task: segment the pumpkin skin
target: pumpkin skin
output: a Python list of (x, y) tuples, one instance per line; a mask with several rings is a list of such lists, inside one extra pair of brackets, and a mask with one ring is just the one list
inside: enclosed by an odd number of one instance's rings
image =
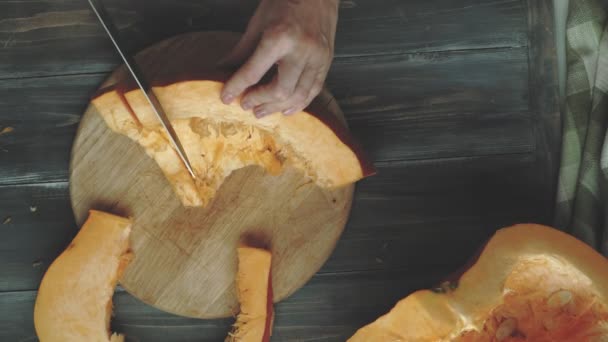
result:
[(504, 341), (556, 341), (587, 342), (608, 340), (608, 261), (589, 246), (571, 236), (550, 227), (530, 224), (522, 224), (499, 230), (489, 241), (473, 264), (456, 282), (446, 283), (437, 291), (423, 290), (414, 293), (401, 300), (391, 311), (374, 322), (360, 329), (348, 340), (352, 342), (399, 341), (457, 341), (461, 342)]
[(86, 221), (69, 246), (54, 261), (46, 272), (39, 288), (34, 310), (34, 321), (36, 332), (41, 342), (120, 342), (124, 340), (123, 335), (109, 334), (112, 298), (117, 281), (132, 258), (129, 248), (129, 238), (131, 227), (131, 220), (99, 211), (91, 210)]
[[(375, 173), (375, 169), (358, 144), (348, 132), (346, 124), (329, 111), (321, 99), (317, 99), (304, 111), (288, 116), (277, 113), (258, 119), (249, 111), (242, 110), (239, 97), (232, 105), (225, 105), (220, 98), (221, 89), (234, 70), (217, 67), (219, 60), (229, 52), (240, 36), (228, 32), (208, 34), (198, 32), (184, 36), (187, 43), (175, 44), (167, 41), (142, 52), (136, 58), (171, 122), (195, 171), (196, 178), (192, 179), (168, 139), (146, 98), (124, 71), (116, 73), (114, 84), (103, 89), (93, 98), (92, 103), (111, 130), (127, 136), (142, 146), (161, 168), (183, 205), (188, 206), (207, 206), (223, 181), (232, 171), (251, 165), (261, 166), (271, 174), (278, 174), (287, 166), (295, 167), (313, 180), (317, 185), (328, 188), (345, 186)], [(208, 49), (211, 41), (214, 48)]]
[(241, 246), (237, 249), (238, 261), (238, 270), (236, 278), (236, 284), (237, 294), (240, 305), (240, 311), (238, 315), (232, 331), (226, 338), (226, 342), (269, 342), (274, 318), (272, 285), (271, 278), (271, 267), (272, 259), (271, 254), (267, 249), (245, 246)]

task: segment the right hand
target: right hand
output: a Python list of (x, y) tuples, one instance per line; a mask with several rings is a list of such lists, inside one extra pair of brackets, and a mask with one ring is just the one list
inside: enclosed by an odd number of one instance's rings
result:
[[(253, 110), (257, 118), (276, 112), (281, 112), (287, 115), (303, 111), (321, 91), (333, 58), (334, 44), (338, 12), (338, 0), (262, 0), (250, 22), (244, 35), (222, 64), (227, 65), (242, 65), (224, 86), (221, 96), (224, 103), (228, 104), (243, 94), (241, 105), (244, 110)], [(258, 84), (262, 78), (277, 63), (278, 72), (270, 84)]]

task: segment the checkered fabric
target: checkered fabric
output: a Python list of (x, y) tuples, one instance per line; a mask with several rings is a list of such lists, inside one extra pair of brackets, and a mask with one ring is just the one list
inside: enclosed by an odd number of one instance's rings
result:
[(601, 0), (571, 0), (567, 22), (566, 33), (567, 75), (565, 106), (563, 115), (562, 152), (558, 187), (555, 226), (570, 233), (601, 251), (604, 255), (608, 255), (608, 133), (608, 37), (606, 24), (607, 16), (606, 9)]

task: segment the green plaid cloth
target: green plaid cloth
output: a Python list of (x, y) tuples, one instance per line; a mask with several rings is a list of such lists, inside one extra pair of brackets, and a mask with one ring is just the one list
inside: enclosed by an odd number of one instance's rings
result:
[(561, 164), (558, 185), (555, 226), (568, 232), (608, 255), (608, 219), (608, 133), (607, 129), (608, 117), (608, 36), (606, 24), (607, 15), (601, 0), (571, 0), (567, 22), (566, 35), (567, 76), (565, 105), (562, 123), (563, 127)]

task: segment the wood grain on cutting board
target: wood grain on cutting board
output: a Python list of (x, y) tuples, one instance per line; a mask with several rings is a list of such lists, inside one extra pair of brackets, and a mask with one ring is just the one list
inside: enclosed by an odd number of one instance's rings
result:
[[(81, 121), (72, 151), (70, 182), (71, 201), (78, 224), (82, 224), (89, 209), (94, 208), (134, 217), (132, 242), (135, 258), (121, 279), (121, 286), (143, 301), (166, 311), (185, 316), (209, 318), (230, 316), (239, 308), (233, 283), (237, 265), (236, 247), (240, 241), (252, 237), (269, 245), (273, 254), (273, 281), (275, 301), (284, 299), (306, 283), (330, 255), (345, 226), (351, 206), (354, 185), (332, 190), (321, 189), (297, 170), (288, 167), (280, 176), (267, 175), (260, 167), (249, 167), (233, 172), (223, 184), (211, 204), (204, 208), (184, 208), (155, 162), (133, 141), (110, 130), (94, 107), (89, 105)], [(142, 51), (137, 58), (147, 75), (163, 74), (163, 62), (172, 56), (187, 54), (186, 59), (200, 56), (200, 63), (212, 63), (239, 37), (231, 33), (203, 32), (177, 36)], [(321, 94), (333, 114), (343, 117), (341, 111), (328, 93)], [(124, 69), (118, 69), (102, 86), (112, 84), (125, 77)]]

